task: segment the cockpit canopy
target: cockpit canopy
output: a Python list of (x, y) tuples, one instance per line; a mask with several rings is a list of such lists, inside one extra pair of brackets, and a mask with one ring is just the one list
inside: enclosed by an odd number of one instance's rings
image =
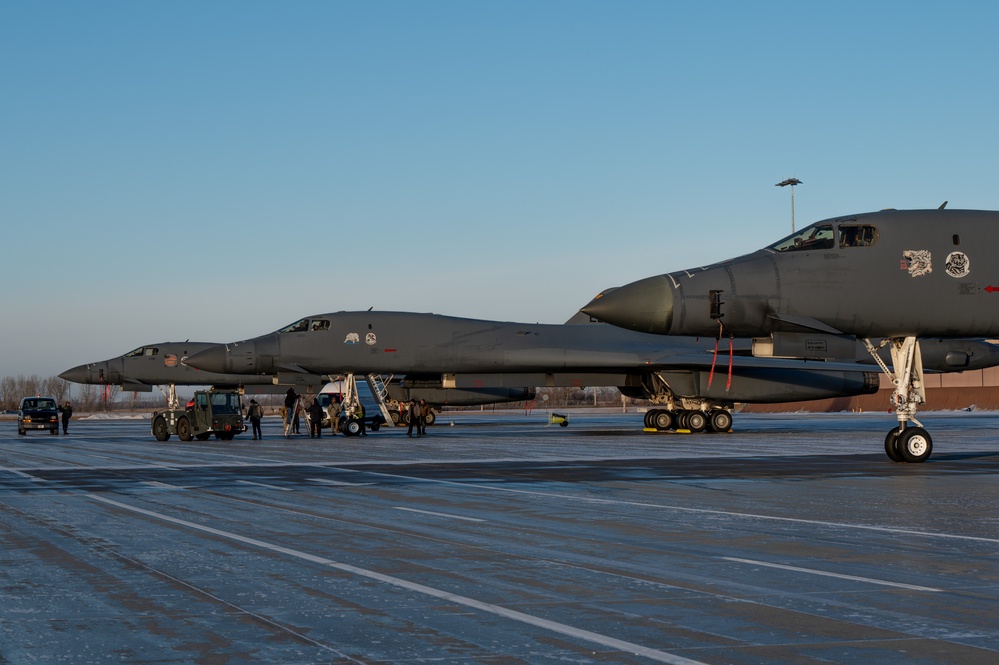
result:
[(873, 225), (846, 222), (836, 225), (829, 223), (821, 223), (812, 225), (777, 242), (768, 248), (773, 251), (780, 252), (823, 250), (832, 249), (836, 247), (843, 249), (855, 247), (869, 247), (877, 243), (879, 236), (877, 228)]
[(330, 330), (330, 322), (328, 319), (316, 318), (304, 318), (279, 330), (278, 333), (292, 333), (303, 332), (326, 331)]
[(154, 347), (140, 347), (130, 352), (125, 354), (124, 357), (128, 358), (150, 356), (154, 356), (158, 354), (158, 348)]

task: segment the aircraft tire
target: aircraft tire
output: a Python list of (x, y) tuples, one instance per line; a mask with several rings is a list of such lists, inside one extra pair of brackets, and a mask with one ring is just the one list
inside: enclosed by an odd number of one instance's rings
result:
[(899, 428), (896, 427), (889, 431), (885, 439), (885, 451), (888, 457), (894, 462), (904, 462), (898, 443), (899, 433)]
[(176, 428), (178, 437), (181, 441), (188, 442), (192, 440), (191, 426), (187, 418), (180, 418), (177, 422)]
[(696, 410), (691, 410), (687, 416), (687, 428), (692, 432), (698, 433), (704, 431), (708, 425), (708, 419), (706, 414), (702, 411)]
[(671, 411), (664, 409), (657, 409), (653, 418), (652, 423), (655, 428), (660, 431), (667, 431), (674, 427), (676, 423), (676, 417)]
[(925, 429), (918, 427), (908, 428), (898, 436), (897, 445), (897, 449), (900, 453), (904, 461), (911, 463), (920, 463), (928, 459), (932, 451), (932, 441), (930, 436)]
[(730, 431), (733, 421), (731, 413), (724, 409), (716, 409), (710, 412), (708, 419), (708, 427), (711, 432), (726, 432)]
[(645, 412), (644, 418), (644, 427), (648, 429), (653, 429), (654, 427), (653, 418), (658, 409), (652, 409)]
[(347, 436), (356, 436), (360, 433), (361, 427), (360, 423), (356, 420), (352, 419), (346, 422), (343, 427), (343, 433)]
[(164, 417), (157, 417), (153, 424), (152, 429), (154, 437), (159, 441), (162, 442), (169, 440), (170, 436)]

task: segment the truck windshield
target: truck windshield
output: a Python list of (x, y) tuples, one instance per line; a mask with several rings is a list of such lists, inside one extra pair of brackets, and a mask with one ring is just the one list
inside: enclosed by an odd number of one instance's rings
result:
[(28, 399), (23, 401), (22, 408), (25, 409), (55, 409), (56, 407), (54, 400), (41, 398), (41, 399), (35, 398), (37, 399)]
[(212, 409), (213, 413), (218, 414), (237, 414), (241, 413), (239, 394), (229, 393), (214, 393), (211, 395)]

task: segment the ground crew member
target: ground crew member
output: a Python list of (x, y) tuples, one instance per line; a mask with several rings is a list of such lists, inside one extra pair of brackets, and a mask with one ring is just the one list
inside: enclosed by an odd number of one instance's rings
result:
[(419, 427), (421, 435), (426, 435), (426, 423), (429, 415), (430, 407), (426, 404), (425, 399), (420, 399), (420, 410)]
[(334, 394), (327, 409), (327, 413), (330, 421), (331, 429), (331, 435), (335, 435), (339, 427), (340, 412), (342, 408), (340, 398)]
[(415, 399), (411, 399), (408, 412), (409, 412), (409, 418), (407, 436), (412, 437), (413, 428), (416, 427), (418, 437), (420, 434), (419, 419), (421, 410)]
[(297, 407), (298, 396), (293, 387), (288, 389), (284, 402), (286, 410), (285, 414), (284, 432), (284, 436), (288, 437), (292, 430), (292, 425), (293, 419), (297, 414)]
[(252, 440), (262, 440), (261, 421), (263, 410), (260, 404), (257, 403), (255, 399), (251, 399), (247, 414), (252, 426)]
[(62, 424), (63, 434), (66, 435), (68, 428), (68, 424), (72, 415), (73, 411), (70, 401), (66, 401), (64, 405), (60, 409), (62, 416)]
[(307, 410), (309, 419), (309, 434), (310, 438), (321, 438), (321, 422), (323, 415), (323, 409), (319, 403), (318, 399), (314, 399), (309, 406)]

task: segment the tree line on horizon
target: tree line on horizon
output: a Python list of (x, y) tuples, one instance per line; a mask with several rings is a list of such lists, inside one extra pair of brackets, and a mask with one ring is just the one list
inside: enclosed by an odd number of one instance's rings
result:
[(14, 377), (3, 377), (0, 381), (0, 407), (4, 410), (16, 410), (22, 397), (39, 395), (54, 397), (60, 405), (70, 401), (75, 411), (86, 411), (90, 412), (108, 410), (115, 401), (120, 391), (120, 386), (106, 386), (74, 384), (57, 376), (44, 378), (34, 374), (29, 376), (21, 374)]

